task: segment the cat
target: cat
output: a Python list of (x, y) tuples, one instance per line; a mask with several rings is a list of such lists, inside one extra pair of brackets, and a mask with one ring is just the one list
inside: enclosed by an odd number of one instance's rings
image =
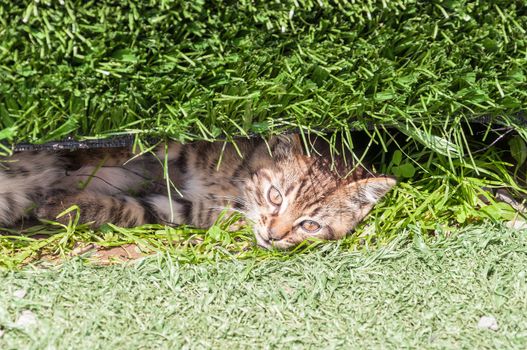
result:
[(363, 166), (357, 165), (349, 154), (333, 155), (327, 144), (316, 139), (309, 155), (298, 135), (282, 135), (265, 140), (255, 139), (240, 140), (235, 143), (199, 141), (187, 144), (172, 142), (159, 146), (154, 151), (136, 155), (129, 148), (84, 150), (55, 152), (18, 152), (0, 161), (0, 225), (9, 226), (28, 216), (67, 223), (73, 214), (56, 217), (74, 204), (80, 209), (80, 222), (97, 227), (105, 223), (112, 223), (118, 226), (130, 227), (151, 223), (173, 225), (186, 224), (201, 228), (210, 227), (222, 211), (241, 212), (252, 226), (258, 245), (265, 248), (288, 249), (309, 238), (332, 240), (341, 239), (356, 226), (382, 197), (397, 183), (394, 177), (372, 173)]

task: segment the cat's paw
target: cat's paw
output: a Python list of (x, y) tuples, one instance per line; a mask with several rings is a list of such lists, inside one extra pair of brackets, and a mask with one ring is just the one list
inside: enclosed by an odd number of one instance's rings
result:
[(36, 208), (35, 212), (36, 218), (44, 220), (58, 222), (63, 224), (67, 224), (74, 219), (77, 214), (77, 210), (73, 210), (63, 215), (59, 215), (65, 211), (75, 205), (74, 195), (72, 195), (65, 191), (58, 191), (47, 196), (41, 204), (41, 205)]
[(247, 226), (247, 224), (245, 220), (241, 219), (239, 219), (228, 227), (228, 231), (230, 232), (234, 232), (238, 231)]

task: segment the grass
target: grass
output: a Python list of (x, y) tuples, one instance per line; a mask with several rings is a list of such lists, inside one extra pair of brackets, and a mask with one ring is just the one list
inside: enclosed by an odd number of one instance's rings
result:
[[(527, 182), (522, 166), (527, 159), (527, 134), (523, 112), (527, 101), (526, 10), (522, 1), (440, 1), (392, 0), (354, 3), (301, 0), (279, 2), (237, 1), (120, 1), (37, 1), (0, 3), (0, 140), (5, 152), (20, 141), (35, 144), (72, 137), (79, 140), (133, 134), (137, 145), (146, 146), (149, 135), (181, 141), (224, 139), (296, 131), (303, 134), (341, 131), (347, 148), (359, 143), (349, 132), (358, 128), (368, 135), (367, 145), (382, 150), (372, 158), (379, 171), (397, 175), (401, 182), (354, 233), (341, 242), (307, 242), (291, 253), (256, 249), (250, 229), (228, 233), (222, 221), (208, 230), (154, 226), (125, 229), (107, 225), (96, 231), (81, 225), (39, 225), (23, 230), (2, 230), (0, 244), (0, 348), (243, 348), (248, 347), (327, 348), (525, 348), (527, 343), (525, 264), (527, 241), (525, 231), (509, 231), (502, 223), (522, 216), (509, 205), (496, 201), (487, 189), (505, 188), (519, 196)], [(83, 256), (70, 258), (77, 246), (92, 243), (109, 248), (131, 243), (156, 254), (130, 266), (95, 267)], [(481, 316), (495, 316), (499, 330), (477, 329)], [(484, 117), (484, 127), (473, 128), (472, 122)], [(23, 325), (24, 316), (35, 325)]]
[[(161, 1), (75, 1), (7, 2), (0, 4), (0, 138), (7, 150), (16, 142), (40, 143), (72, 137), (84, 140), (132, 133), (140, 146), (146, 144), (149, 134), (181, 141), (231, 139), (238, 136), (275, 134), (295, 130), (303, 134), (335, 130), (347, 135), (345, 147), (357, 146), (349, 132), (355, 128), (370, 134), (370, 143), (386, 150), (377, 163), (380, 171), (397, 175), (402, 183), (357, 233), (346, 241), (353, 247), (361, 240), (387, 242), (412, 223), (430, 231), (450, 231), (485, 218), (495, 221), (509, 220), (516, 214), (504, 204), (497, 204), (484, 188), (502, 187), (521, 193), (518, 168), (527, 159), (527, 134), (521, 113), (527, 101), (527, 51), (525, 6), (519, 1), (436, 1), (399, 0), (368, 2), (287, 1), (283, 2)], [(91, 231), (72, 225), (39, 229), (49, 240), (33, 240), (34, 228), (25, 237), (0, 236), (0, 265), (13, 267), (44, 252), (66, 255), (76, 241), (116, 244), (131, 241), (152, 246), (181, 245), (187, 248), (189, 260), (200, 261), (219, 250), (244, 252), (252, 239), (242, 232), (234, 243), (223, 233), (220, 240), (209, 239), (210, 232), (223, 232), (216, 227), (209, 232), (152, 229)], [(485, 149), (491, 141), (506, 133), (514, 133), (515, 141), (507, 150)], [(467, 124), (484, 116), (488, 125), (483, 138)], [(205, 243), (191, 249), (187, 243), (196, 233)], [(404, 140), (392, 138), (395, 133), (405, 136)]]
[[(262, 257), (248, 260), (230, 259), (201, 264), (185, 264), (161, 254), (128, 266), (98, 267), (84, 264), (80, 258), (46, 269), (29, 267), (21, 271), (0, 271), (0, 348), (8, 349), (74, 348), (78, 349), (111, 348), (320, 348), (433, 348), (524, 349), (527, 343), (527, 287), (526, 280), (527, 236), (525, 231), (510, 231), (499, 225), (470, 226), (452, 238), (441, 234), (427, 245), (423, 239), (423, 232), (414, 226), (411, 241), (408, 232), (401, 232), (400, 238), (377, 250), (351, 251), (338, 242), (328, 243), (315, 250), (286, 257)], [(482, 316), (493, 316), (497, 321), (499, 330), (479, 329), (477, 325)], [(34, 325), (20, 325), (19, 317), (28, 310), (37, 318)]]
[(88, 138), (134, 133), (143, 138), (147, 134), (162, 135), (182, 141), (261, 134), (269, 135), (297, 128), (304, 131), (363, 129), (369, 124), (394, 126), (419, 140), (418, 131), (444, 136), (443, 127), (459, 132), (460, 122), (485, 116), (521, 130), (521, 112), (526, 100), (527, 67), (525, 30), (527, 19), (522, 1), (486, 1), (464, 0), (445, 1), (389, 0), (366, 2), (337, 2), (306, 0), (277, 2), (257, 1), (125, 1), (53, 1), (4, 2), (0, 8), (0, 137), (8, 143), (57, 141), (69, 136)]
[[(86, 140), (132, 133), (137, 145), (147, 147), (148, 135), (186, 142), (199, 139), (212, 140), (296, 131), (303, 134), (341, 131), (345, 147), (363, 146), (349, 131), (356, 128), (369, 136), (364, 144), (382, 150), (370, 158), (380, 172), (397, 175), (400, 183), (351, 236), (337, 243), (308, 242), (291, 252), (264, 251), (255, 247), (253, 234), (246, 228), (230, 234), (222, 221), (208, 230), (154, 226), (125, 229), (107, 225), (96, 231), (81, 225), (40, 225), (22, 231), (3, 230), (0, 239), (0, 307), (0, 348), (20, 348), (263, 347), (314, 347), (324, 343), (334, 348), (349, 344), (357, 347), (524, 348), (527, 342), (525, 310), (525, 232), (510, 232), (500, 224), (522, 216), (508, 204), (497, 202), (487, 189), (505, 188), (516, 194), (525, 194), (526, 177), (521, 167), (527, 159), (527, 134), (522, 113), (527, 100), (526, 12), (520, 1), (396, 1), (341, 3), (303, 0), (283, 3), (244, 1), (228, 4), (218, 1), (122, 1), (118, 7), (112, 1), (16, 2), (0, 3), (0, 139), (7, 150), (18, 141), (36, 144), (70, 137)], [(157, 255), (132, 266), (95, 267), (80, 257), (70, 258), (76, 247), (93, 243), (107, 248), (131, 243)], [(17, 326), (16, 319), (27, 309), (39, 319), (32, 330)], [(477, 329), (480, 316), (496, 316), (499, 331)], [(469, 123), (486, 117), (483, 127)], [(28, 293), (22, 298), (15, 296), (17, 289)]]

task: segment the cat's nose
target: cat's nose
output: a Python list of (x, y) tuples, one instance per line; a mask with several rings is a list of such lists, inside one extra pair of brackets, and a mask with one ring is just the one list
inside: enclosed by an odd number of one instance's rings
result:
[(268, 228), (268, 237), (269, 241), (278, 241), (284, 238), (288, 233), (288, 231), (281, 231), (277, 230), (274, 228)]

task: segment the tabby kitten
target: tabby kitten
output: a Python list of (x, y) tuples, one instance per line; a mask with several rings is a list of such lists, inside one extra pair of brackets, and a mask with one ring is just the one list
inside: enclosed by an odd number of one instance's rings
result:
[[(32, 215), (40, 219), (66, 222), (72, 218), (67, 215), (57, 219), (57, 215), (73, 205), (79, 206), (81, 223), (89, 223), (96, 227), (108, 222), (127, 228), (152, 222), (171, 225), (184, 224), (205, 228), (213, 224), (222, 210), (242, 212), (252, 225), (258, 244), (263, 247), (285, 249), (296, 245), (310, 237), (332, 240), (342, 238), (370, 211), (374, 204), (394, 186), (396, 181), (391, 177), (373, 174), (364, 168), (353, 164), (351, 156), (331, 158), (328, 147), (315, 140), (312, 155), (306, 155), (301, 141), (295, 135), (274, 137), (269, 140), (245, 140), (232, 144), (220, 142), (198, 142), (187, 144), (170, 143), (165, 147), (160, 147), (153, 153), (134, 155), (128, 148), (63, 152), (20, 152), (2, 160), (0, 171), (0, 225), (12, 225), (23, 218)], [(163, 167), (164, 162), (167, 166), (168, 179)]]

